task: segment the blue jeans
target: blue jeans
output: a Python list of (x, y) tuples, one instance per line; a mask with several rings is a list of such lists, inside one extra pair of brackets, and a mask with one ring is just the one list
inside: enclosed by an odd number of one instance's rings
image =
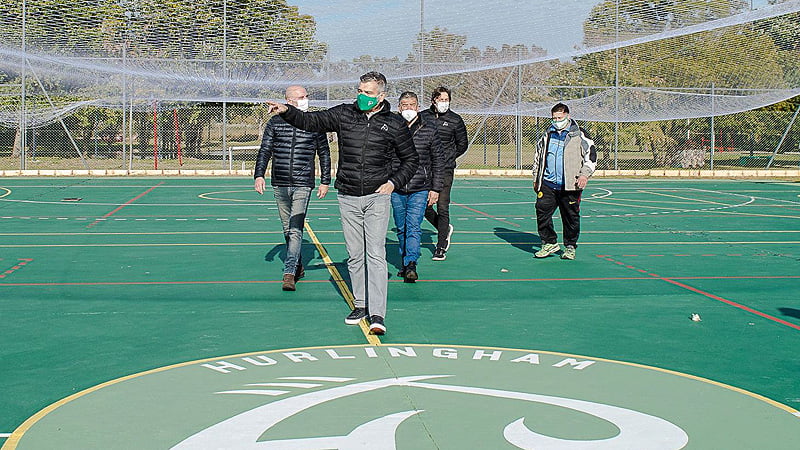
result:
[(302, 264), (301, 253), (303, 230), (308, 205), (312, 188), (308, 187), (284, 187), (274, 186), (273, 190), (281, 221), (286, 244), (286, 256), (284, 266), (284, 274), (295, 274), (298, 266)]
[(421, 236), (421, 224), (426, 210), (428, 197), (428, 191), (421, 191), (409, 194), (392, 193), (391, 198), (394, 219), (396, 227), (400, 253), (403, 258), (403, 266), (407, 265), (411, 262), (415, 262), (420, 258)]

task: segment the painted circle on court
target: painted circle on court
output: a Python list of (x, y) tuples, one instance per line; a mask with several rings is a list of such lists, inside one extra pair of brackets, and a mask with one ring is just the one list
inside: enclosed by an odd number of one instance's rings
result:
[(794, 448), (800, 437), (800, 419), (792, 408), (740, 389), (685, 374), (630, 363), (544, 351), (467, 346), (389, 344), (318, 347), (257, 352), (176, 364), (111, 381), (66, 398), (34, 415), (14, 432), (3, 449), (93, 448), (258, 449), (396, 448), (401, 449), (528, 448), (614, 449), (621, 448), (673, 449), (688, 448)]

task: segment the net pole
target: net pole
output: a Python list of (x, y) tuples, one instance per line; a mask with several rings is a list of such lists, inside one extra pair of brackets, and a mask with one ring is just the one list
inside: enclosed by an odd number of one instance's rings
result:
[(157, 101), (153, 101), (153, 124), (154, 146), (154, 170), (158, 170), (158, 136), (157, 113)]
[(715, 85), (713, 81), (711, 84), (711, 114), (710, 125), (711, 129), (710, 144), (711, 145), (710, 152), (710, 170), (714, 169), (715, 140)]
[(175, 135), (176, 146), (176, 150), (179, 163), (179, 167), (183, 165), (182, 159), (181, 140), (179, 128), (179, 123), (178, 119), (177, 108), (173, 108), (173, 119)]
[(797, 117), (800, 112), (800, 104), (792, 117), (792, 118), (786, 128), (780, 140), (769, 159), (767, 164), (765, 168), (769, 170), (774, 161), (774, 159), (778, 151), (783, 144), (789, 132)]
[(22, 2), (22, 41), (21, 45), (22, 49), (21, 91), (20, 125), (20, 170), (26, 170), (27, 124), (27, 119), (26, 77), (27, 73), (26, 36), (26, 30), (27, 2), (24, 0)]

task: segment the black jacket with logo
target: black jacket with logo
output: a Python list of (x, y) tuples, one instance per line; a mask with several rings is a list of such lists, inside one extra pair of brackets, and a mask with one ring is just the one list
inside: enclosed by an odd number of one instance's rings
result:
[[(430, 190), (441, 192), (443, 185), (444, 155), (435, 122), (426, 121), (418, 117), (408, 128), (412, 134), (413, 142), (419, 156), (420, 164), (414, 176), (404, 185), (395, 187), (398, 193), (409, 194), (421, 191)], [(393, 167), (399, 167), (400, 161), (396, 157), (393, 162)]]
[(456, 159), (462, 155), (467, 151), (469, 143), (465, 124), (462, 118), (457, 114), (449, 109), (443, 114), (438, 113), (434, 106), (420, 112), (420, 118), (427, 120), (431, 120), (436, 122), (445, 157), (445, 170), (453, 170), (456, 166)]
[(270, 159), (272, 159), (271, 182), (272, 186), (287, 187), (315, 187), (315, 155), (319, 156), (321, 174), (320, 179), (321, 184), (331, 184), (331, 163), (330, 148), (325, 134), (305, 131), (297, 128), (289, 124), (279, 116), (274, 116), (268, 121), (263, 134), (262, 141), (257, 157), (254, 178), (263, 177)]
[[(355, 196), (365, 196), (373, 193), (384, 183), (391, 181), (395, 187), (405, 185), (413, 176), (419, 166), (419, 158), (405, 120), (400, 116), (391, 112), (389, 103), (384, 100), (379, 111), (368, 118), (365, 112), (359, 110), (355, 103), (337, 105), (327, 110), (304, 113), (288, 104), (288, 111), (281, 115), (287, 122), (299, 128), (315, 132), (334, 132), (338, 133), (339, 157), (336, 178), (334, 186), (341, 194)], [(400, 163), (394, 170), (392, 165), (392, 157), (397, 157)]]

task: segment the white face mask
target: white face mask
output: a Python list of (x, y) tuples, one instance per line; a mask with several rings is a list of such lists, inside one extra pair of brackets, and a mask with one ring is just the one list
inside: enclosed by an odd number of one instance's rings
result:
[(448, 111), (449, 107), (449, 101), (447, 102), (436, 102), (436, 108), (439, 113), (442, 114)]
[(401, 111), (401, 113), (402, 117), (408, 122), (410, 122), (414, 120), (417, 116), (417, 110), (408, 109)]
[(297, 102), (297, 108), (302, 111), (304, 112), (308, 110), (309, 106), (309, 100), (307, 99), (298, 99)]
[(557, 120), (552, 120), (552, 123), (554, 127), (558, 130), (562, 130), (566, 128), (569, 124), (570, 122), (569, 117), (566, 117), (559, 121)]

